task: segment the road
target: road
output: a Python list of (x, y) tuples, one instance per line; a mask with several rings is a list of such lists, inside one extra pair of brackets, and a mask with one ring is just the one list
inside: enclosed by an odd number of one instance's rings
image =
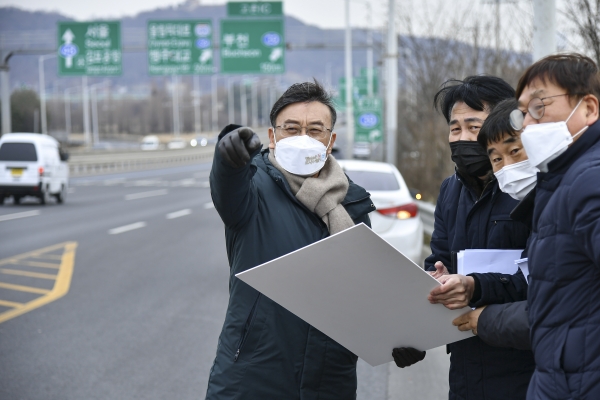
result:
[[(64, 205), (52, 204), (43, 207), (33, 200), (15, 206), (8, 201), (0, 210), (0, 399), (203, 399), (228, 299), (228, 268), (222, 223), (212, 204), (208, 184), (210, 162), (169, 168), (71, 179), (70, 192)], [(442, 348), (429, 352), (424, 362), (403, 371), (390, 364), (374, 368), (359, 360), (359, 399), (380, 400), (447, 398), (448, 358)], [(29, 311), (3, 321), (2, 317), (17, 302)], [(65, 294), (50, 290), (54, 281), (69, 291)]]

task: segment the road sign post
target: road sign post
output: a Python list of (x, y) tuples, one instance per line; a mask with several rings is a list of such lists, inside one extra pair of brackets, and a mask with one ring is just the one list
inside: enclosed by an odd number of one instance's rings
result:
[(148, 67), (150, 75), (213, 74), (212, 24), (210, 20), (172, 20), (170, 21), (149, 21), (147, 31)]
[(285, 72), (285, 46), (283, 20), (279, 19), (245, 20), (221, 19), (221, 38), (220, 45), (221, 73), (254, 74), (281, 74)]
[(122, 56), (120, 26), (120, 21), (96, 21), (92, 22), (58, 22), (58, 48), (59, 76), (107, 76), (122, 75)]

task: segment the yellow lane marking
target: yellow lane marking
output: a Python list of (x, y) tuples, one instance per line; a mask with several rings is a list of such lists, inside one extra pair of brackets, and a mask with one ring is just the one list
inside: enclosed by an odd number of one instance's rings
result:
[(20, 307), (24, 305), (23, 303), (12, 302), (10, 301), (0, 300), (0, 306), (8, 307), (12, 308), (16, 308)]
[(11, 284), (0, 282), (0, 288), (2, 288), (17, 291), (18, 291), (41, 294), (45, 294), (50, 292), (50, 290), (37, 288), (28, 286), (19, 285)]
[(36, 258), (50, 260), (56, 260), (60, 261), (62, 260), (62, 256), (60, 255), (49, 254), (47, 255), (39, 255), (31, 256), (32, 258)]
[(57, 275), (40, 273), (31, 272), (8, 269), (0, 269), (0, 273), (12, 275), (22, 276), (29, 277), (44, 279), (55, 280), (57, 277)]
[(32, 261), (18, 261), (10, 264), (18, 265), (29, 266), (45, 268), (49, 268), (58, 269), (61, 265), (62, 264), (48, 263)]
[[(22, 304), (0, 299), (0, 305), (6, 305), (13, 308), (0, 314), (0, 323), (1, 323), (35, 309), (54, 301), (67, 294), (70, 286), (74, 264), (75, 254), (77, 246), (77, 242), (66, 242), (40, 249), (2, 260), (0, 260), (0, 265), (13, 264), (33, 266), (41, 266), (39, 265), (31, 265), (37, 262), (26, 260), (29, 258), (38, 258), (46, 253), (55, 252), (62, 249), (62, 253), (59, 264), (40, 263), (47, 264), (47, 268), (58, 268), (58, 272), (52, 289), (48, 290), (40, 288), (34, 288), (26, 286), (20, 288), (36, 289), (41, 294), (43, 290), (43, 295), (38, 297), (31, 301)], [(2, 282), (0, 282), (0, 287), (12, 286), (13, 288), (19, 286)]]

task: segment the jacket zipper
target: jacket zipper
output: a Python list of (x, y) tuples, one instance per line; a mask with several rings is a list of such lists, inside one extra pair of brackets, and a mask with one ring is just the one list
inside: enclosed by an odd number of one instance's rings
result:
[(244, 326), (244, 330), (240, 339), (237, 346), (237, 350), (234, 356), (234, 362), (236, 362), (239, 357), (241, 350), (248, 335), (251, 326), (255, 316), (258, 302), (262, 294), (259, 294), (256, 299), (250, 311), (250, 313)]

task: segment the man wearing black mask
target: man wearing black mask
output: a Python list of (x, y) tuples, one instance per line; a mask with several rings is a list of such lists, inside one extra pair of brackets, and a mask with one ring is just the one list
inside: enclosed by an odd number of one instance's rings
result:
[[(510, 219), (509, 214), (518, 202), (499, 190), (487, 152), (477, 141), (479, 130), (493, 107), (502, 100), (515, 97), (515, 91), (502, 79), (489, 76), (471, 76), (461, 80), (448, 80), (434, 98), (434, 103), (447, 120), (449, 127), (449, 141), (456, 172), (442, 183), (436, 207), (434, 230), (430, 244), (432, 253), (425, 261), (425, 269), (443, 284), (431, 291), (428, 300), (434, 304), (440, 304), (452, 309), (518, 301), (526, 299), (527, 285), (522, 273), (511, 275), (495, 273), (475, 273), (465, 276), (456, 274), (456, 252), (467, 249), (524, 249), (530, 231), (525, 225)], [(449, 381), (450, 386), (449, 399), (525, 399), (528, 383), (534, 368), (532, 352), (514, 349), (495, 347), (485, 344), (477, 336), (447, 345), (447, 351), (451, 353)], [(398, 367), (406, 367), (424, 358), (425, 353), (411, 348), (398, 348), (392, 352)]]

